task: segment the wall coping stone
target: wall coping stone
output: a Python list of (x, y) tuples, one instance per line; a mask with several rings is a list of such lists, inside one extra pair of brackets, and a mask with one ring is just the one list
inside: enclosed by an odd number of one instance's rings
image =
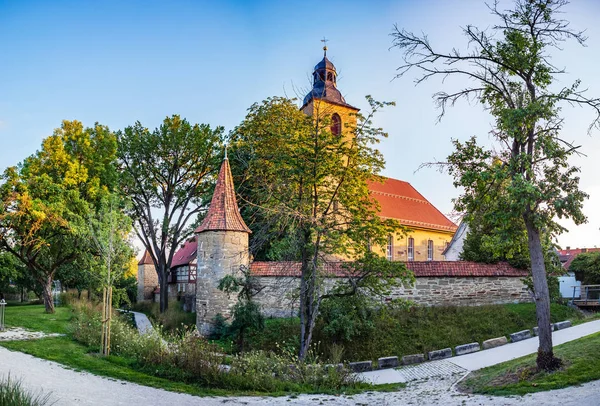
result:
[(510, 334), (510, 338), (513, 343), (527, 339), (532, 338), (532, 335), (530, 330), (525, 330)]
[(450, 348), (444, 348), (446, 349), (437, 350), (428, 352), (428, 359), (431, 360), (437, 360), (452, 357), (452, 349)]
[(359, 372), (372, 371), (372, 361), (361, 361), (357, 362), (350, 362), (348, 365), (350, 369), (354, 372)]
[(554, 328), (555, 330), (559, 330), (567, 328), (572, 326), (572, 325), (571, 321), (567, 320), (568, 321), (565, 321), (554, 323)]
[(397, 356), (393, 356), (389, 357), (383, 357), (378, 359), (378, 367), (381, 369), (390, 368), (394, 368), (399, 366), (399, 361)]
[(407, 355), (402, 357), (402, 364), (404, 365), (408, 365), (412, 364), (421, 363), (425, 361), (425, 355), (423, 354), (413, 354), (411, 355)]
[(484, 350), (504, 345), (508, 343), (508, 341), (506, 337), (502, 336), (503, 337), (499, 337), (487, 340), (482, 343), (482, 346)]
[(480, 346), (478, 342), (473, 342), (475, 343), (472, 343), (461, 345), (455, 347), (455, 355), (458, 356), (475, 352), (480, 351)]

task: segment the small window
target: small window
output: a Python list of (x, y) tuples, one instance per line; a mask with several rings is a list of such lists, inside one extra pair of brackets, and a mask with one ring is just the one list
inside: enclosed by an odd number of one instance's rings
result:
[(427, 255), (428, 262), (433, 260), (434, 250), (433, 240), (428, 240)]
[(332, 116), (331, 122), (331, 126), (330, 130), (333, 135), (338, 136), (341, 134), (341, 127), (342, 125), (340, 116), (336, 113), (335, 112)]
[(331, 72), (327, 72), (327, 80), (329, 81), (333, 81), (333, 73)]
[(414, 261), (414, 240), (411, 236), (409, 239), (408, 237), (408, 261)]
[(386, 250), (386, 258), (390, 261), (394, 260), (393, 259), (393, 237), (391, 234), (389, 237), (388, 235), (388, 240)]

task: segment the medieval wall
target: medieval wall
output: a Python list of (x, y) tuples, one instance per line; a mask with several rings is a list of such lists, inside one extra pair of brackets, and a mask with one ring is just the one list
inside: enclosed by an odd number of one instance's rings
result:
[(159, 285), (158, 276), (155, 270), (155, 266), (152, 264), (139, 264), (137, 277), (138, 281), (138, 286), (137, 301), (153, 300), (153, 292), (155, 287)]
[[(465, 306), (474, 306), (494, 304), (532, 302), (532, 298), (520, 277), (417, 277), (415, 285), (408, 287), (399, 287), (394, 290), (389, 297), (393, 299), (400, 298), (411, 300), (417, 304), (427, 306), (446, 306), (450, 305)], [(256, 277), (264, 288), (255, 298), (260, 303), (264, 313), (269, 316), (276, 317), (288, 317), (297, 315), (299, 278), (290, 277), (267, 276), (269, 277)], [(339, 279), (329, 277), (325, 282), (325, 290), (330, 289)]]

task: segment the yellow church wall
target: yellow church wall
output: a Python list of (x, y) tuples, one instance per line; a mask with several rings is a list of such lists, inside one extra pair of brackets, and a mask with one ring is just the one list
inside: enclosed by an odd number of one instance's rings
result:
[(318, 99), (313, 99), (301, 110), (306, 114), (313, 117), (321, 119), (326, 118), (328, 124), (330, 123), (331, 117), (336, 112), (340, 117), (342, 125), (342, 135), (345, 137), (351, 137), (357, 121), (356, 114), (359, 110)]
[[(393, 241), (392, 260), (397, 261), (408, 261), (408, 239), (412, 237), (414, 240), (414, 261), (428, 261), (427, 253), (429, 239), (433, 242), (433, 260), (438, 261), (443, 261), (444, 257), (442, 253), (452, 238), (454, 233), (435, 230), (425, 229), (410, 229), (406, 235), (395, 235)], [(372, 247), (373, 252), (385, 257), (386, 255), (386, 247)]]

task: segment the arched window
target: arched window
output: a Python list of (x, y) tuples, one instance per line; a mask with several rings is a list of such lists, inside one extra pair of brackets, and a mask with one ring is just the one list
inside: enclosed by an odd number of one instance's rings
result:
[(414, 240), (411, 236), (408, 240), (408, 261), (414, 261)]
[(433, 259), (434, 253), (434, 244), (432, 240), (428, 240), (427, 256), (427, 260), (430, 261), (434, 260)]
[(389, 261), (393, 261), (393, 237), (394, 236), (390, 235), (388, 237), (387, 247), (386, 245), (386, 257)]
[(338, 136), (341, 134), (342, 125), (340, 116), (336, 113), (335, 112), (332, 116), (331, 131), (332, 134)]
[(333, 81), (333, 73), (331, 72), (327, 72), (327, 80), (329, 81)]

